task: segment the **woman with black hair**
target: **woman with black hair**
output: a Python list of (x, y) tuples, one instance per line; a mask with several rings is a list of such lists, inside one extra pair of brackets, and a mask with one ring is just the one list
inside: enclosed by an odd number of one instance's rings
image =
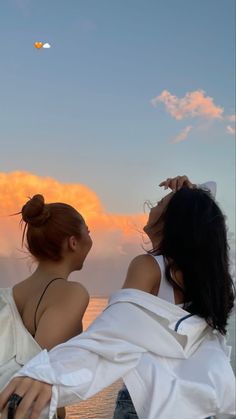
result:
[[(140, 255), (133, 260), (129, 268), (124, 288), (136, 288), (154, 295), (181, 307), (191, 314), (199, 316), (205, 320), (212, 329), (218, 331), (223, 337), (227, 333), (227, 322), (234, 303), (234, 288), (229, 269), (229, 249), (224, 216), (215, 201), (216, 187), (215, 182), (208, 182), (198, 187), (190, 182), (187, 176), (179, 176), (172, 179), (168, 179), (159, 185), (173, 190), (151, 208), (147, 224), (144, 228), (152, 243), (152, 250), (146, 255)], [(117, 399), (114, 419), (136, 419), (137, 415), (127, 388), (125, 386), (119, 393)]]
[[(113, 382), (122, 377), (127, 388), (119, 393), (115, 418), (166, 419), (172, 417), (201, 419), (217, 414), (235, 414), (234, 397), (234, 376), (229, 360), (229, 351), (225, 339), (228, 318), (233, 306), (234, 295), (232, 279), (229, 272), (228, 248), (224, 216), (208, 190), (196, 187), (184, 176), (162, 182), (160, 186), (170, 187), (173, 191), (151, 209), (147, 224), (144, 229), (151, 240), (154, 249), (147, 254), (138, 256), (130, 264), (123, 289), (113, 294), (106, 309), (84, 333), (49, 352), (43, 351), (25, 366), (17, 375), (31, 378), (15, 378), (0, 395), (0, 411), (13, 393), (23, 398), (16, 412), (16, 419), (23, 419), (28, 409), (32, 409), (30, 419), (38, 418), (42, 410), (51, 399), (50, 410), (46, 417), (52, 418), (57, 406), (75, 403), (88, 398)], [(131, 397), (135, 410), (127, 411), (131, 404)]]

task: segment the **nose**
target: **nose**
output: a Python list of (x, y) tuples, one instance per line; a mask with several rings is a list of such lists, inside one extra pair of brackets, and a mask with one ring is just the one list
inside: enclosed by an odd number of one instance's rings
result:
[(89, 230), (88, 226), (86, 226), (87, 228), (88, 234), (90, 234), (90, 230)]

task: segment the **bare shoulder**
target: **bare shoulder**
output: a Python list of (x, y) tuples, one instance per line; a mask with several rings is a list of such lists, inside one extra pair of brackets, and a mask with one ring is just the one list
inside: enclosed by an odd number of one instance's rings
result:
[(47, 299), (47, 304), (40, 316), (36, 333), (35, 338), (41, 347), (49, 349), (77, 335), (82, 332), (82, 319), (89, 302), (89, 294), (85, 287), (79, 283), (70, 281), (68, 282), (58, 281), (51, 289)]
[(142, 290), (147, 292), (152, 293), (153, 289), (155, 289), (159, 287), (161, 275), (160, 269), (158, 264), (152, 256), (148, 254), (142, 254), (135, 257), (131, 262), (129, 266), (125, 282), (122, 288), (134, 288)]
[(81, 283), (73, 281), (68, 281), (67, 286), (67, 292), (69, 297), (76, 299), (78, 298), (84, 301), (85, 302), (89, 303), (90, 296), (87, 289)]
[(38, 319), (41, 319), (42, 316), (52, 308), (61, 312), (64, 312), (69, 309), (70, 313), (72, 313), (79, 318), (83, 318), (82, 317), (89, 303), (89, 294), (86, 288), (82, 284), (72, 281), (58, 280), (51, 284), (47, 290), (47, 292), (43, 299), (42, 303), (39, 308), (38, 315)]
[[(72, 309), (74, 304), (76, 307), (87, 306), (89, 302), (89, 294), (87, 290), (81, 283), (73, 281), (56, 281), (56, 282), (51, 293), (48, 293), (49, 298), (51, 303), (54, 302), (54, 304), (60, 304), (63, 300), (63, 305), (70, 306), (70, 309)], [(53, 302), (52, 300), (53, 297)]]
[(149, 267), (153, 269), (155, 269), (158, 265), (152, 255), (148, 254), (141, 254), (137, 256), (131, 261), (129, 266), (132, 267), (136, 268), (145, 267), (143, 268)]

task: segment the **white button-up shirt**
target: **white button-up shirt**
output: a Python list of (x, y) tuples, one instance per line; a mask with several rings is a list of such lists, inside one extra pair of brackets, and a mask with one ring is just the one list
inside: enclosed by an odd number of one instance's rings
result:
[(118, 291), (111, 296), (108, 306), (104, 311), (92, 324), (87, 331), (54, 348), (48, 352), (44, 350), (23, 367), (17, 375), (26, 375), (53, 385), (53, 392), (48, 417), (52, 418), (57, 406), (63, 406), (77, 403), (92, 396), (122, 377), (129, 391), (138, 415), (139, 419), (169, 419), (177, 417), (183, 419), (199, 419), (218, 414), (235, 414), (235, 377), (229, 361), (230, 350), (221, 334), (212, 330), (203, 319), (197, 316), (192, 316), (180, 307), (167, 302), (157, 297), (139, 290), (125, 289)]

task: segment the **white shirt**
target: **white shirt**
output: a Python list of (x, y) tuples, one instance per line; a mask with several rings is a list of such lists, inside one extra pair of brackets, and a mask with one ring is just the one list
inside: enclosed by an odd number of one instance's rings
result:
[(18, 370), (33, 357), (42, 350), (42, 349), (26, 328), (23, 323), (14, 300), (12, 290), (11, 288), (0, 288), (0, 391), (4, 388), (7, 383)]
[(50, 406), (49, 419), (55, 414), (56, 407), (77, 403), (92, 396), (118, 379), (122, 377), (129, 391), (138, 415), (139, 419), (168, 419), (176, 416), (176, 412), (181, 419), (199, 419), (218, 414), (235, 414), (234, 398), (235, 394), (235, 378), (229, 361), (230, 349), (226, 345), (224, 337), (211, 329), (203, 319), (197, 316), (189, 317), (189, 313), (179, 307), (143, 291), (131, 289), (124, 289), (112, 294), (108, 306), (103, 312), (84, 333), (56, 347), (49, 352), (44, 350), (23, 367), (16, 375), (27, 376), (53, 384), (53, 393)]

